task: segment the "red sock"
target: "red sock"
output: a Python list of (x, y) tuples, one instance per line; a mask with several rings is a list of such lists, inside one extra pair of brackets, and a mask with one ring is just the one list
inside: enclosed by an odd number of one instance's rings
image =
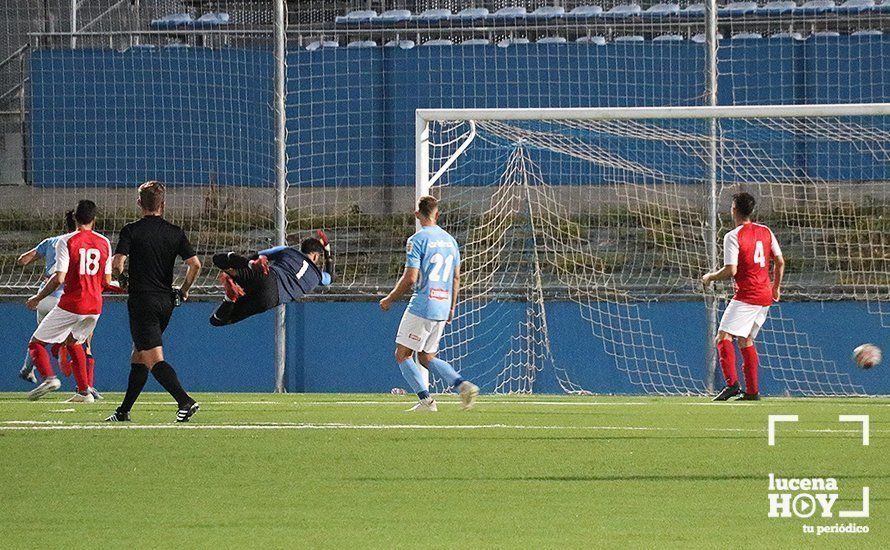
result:
[(740, 348), (741, 354), (743, 358), (743, 367), (745, 383), (745, 392), (749, 394), (755, 394), (759, 392), (758, 387), (758, 371), (759, 361), (757, 352), (755, 347), (753, 345)]
[(725, 339), (720, 341), (717, 347), (720, 363), (727, 385), (733, 385), (738, 383), (735, 352), (733, 341), (730, 339)]
[(30, 342), (28, 345), (28, 350), (32, 361), (41, 375), (44, 379), (54, 377), (55, 374), (50, 363), (50, 359), (49, 354), (43, 344), (36, 342)]
[(88, 383), (90, 387), (95, 387), (94, 381), (95, 367), (95, 359), (91, 356), (86, 356), (87, 364), (87, 371)]
[(87, 363), (85, 353), (82, 346), (78, 344), (75, 344), (66, 346), (68, 354), (71, 359), (72, 369), (77, 386), (77, 391), (82, 392), (87, 391), (89, 384), (87, 372)]

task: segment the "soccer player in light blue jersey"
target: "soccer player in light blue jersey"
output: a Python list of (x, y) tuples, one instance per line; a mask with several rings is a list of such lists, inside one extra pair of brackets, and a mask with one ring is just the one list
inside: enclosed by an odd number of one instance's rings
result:
[[(37, 246), (18, 256), (18, 265), (27, 266), (38, 258), (43, 258), (45, 263), (44, 272), (44, 279), (41, 285), (41, 290), (49, 278), (55, 276), (55, 264), (56, 244), (63, 235), (43, 239)], [(63, 285), (61, 285), (54, 292), (39, 302), (36, 310), (38, 326), (43, 319), (57, 304), (63, 292)], [(23, 379), (36, 384), (35, 366), (30, 358), (30, 354), (26, 353), (25, 359), (19, 375)], [(73, 232), (76, 228), (73, 210), (66, 212), (65, 224), (67, 232)]]
[(396, 300), (412, 288), (413, 294), (397, 331), (395, 358), (404, 377), (420, 400), (411, 411), (437, 411), (437, 406), (428, 391), (421, 372), (413, 358), (415, 352), (421, 365), (437, 374), (451, 386), (458, 389), (464, 409), (471, 409), (480, 390), (477, 386), (461, 377), (450, 364), (436, 357), (445, 325), (453, 318), (459, 290), (460, 253), (457, 241), (437, 224), (439, 214), (437, 198), (426, 196), (419, 198), (416, 214), (422, 228), (408, 239), (406, 246), (407, 258), (404, 273), (392, 291), (379, 302), (382, 311), (388, 311)]

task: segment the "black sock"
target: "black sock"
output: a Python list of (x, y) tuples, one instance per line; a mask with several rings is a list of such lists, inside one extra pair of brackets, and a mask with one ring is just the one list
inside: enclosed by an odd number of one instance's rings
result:
[(235, 306), (235, 303), (227, 300), (225, 300), (217, 309), (211, 317), (210, 320), (210, 324), (214, 326), (222, 326), (228, 324), (230, 320), (232, 312)]
[(190, 405), (194, 402), (182, 387), (179, 381), (175, 371), (169, 363), (162, 361), (155, 364), (152, 368), (152, 374), (162, 387), (172, 395), (181, 409), (185, 405)]
[(123, 413), (129, 412), (143, 389), (148, 377), (148, 369), (145, 364), (132, 363), (128, 381), (128, 385), (125, 396), (120, 406), (117, 410)]

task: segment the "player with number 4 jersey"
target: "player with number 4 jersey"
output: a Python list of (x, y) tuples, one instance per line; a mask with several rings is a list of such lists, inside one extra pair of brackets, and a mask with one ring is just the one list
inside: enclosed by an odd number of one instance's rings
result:
[(404, 378), (418, 396), (419, 402), (410, 410), (421, 411), (437, 411), (437, 405), (430, 395), (419, 369), (413, 359), (415, 352), (421, 365), (437, 374), (449, 385), (458, 389), (465, 409), (472, 407), (479, 388), (463, 378), (446, 362), (436, 357), (445, 326), (454, 316), (459, 287), (460, 252), (456, 240), (437, 224), (439, 212), (437, 199), (431, 196), (420, 197), (415, 214), (422, 228), (407, 240), (405, 271), (393, 290), (379, 302), (383, 311), (389, 310), (393, 302), (412, 288), (413, 293), (397, 332), (395, 357)]
[[(737, 227), (724, 236), (724, 267), (718, 271), (704, 275), (702, 281), (705, 288), (713, 281), (734, 277), (735, 281), (735, 294), (725, 310), (720, 323), (716, 343), (721, 365), (727, 384), (723, 391), (715, 397), (715, 401), (724, 401), (741, 393), (736, 370), (735, 351), (732, 340), (737, 338), (742, 356), (745, 382), (745, 391), (740, 400), (759, 400), (758, 375), (758, 360), (754, 339), (765, 322), (771, 304), (780, 299), (780, 287), (784, 271), (784, 262), (781, 249), (772, 231), (764, 225), (754, 223), (751, 219), (756, 200), (748, 193), (734, 194), (731, 212)], [(770, 275), (771, 263), (775, 263), (775, 275), (771, 281)]]
[(29, 393), (29, 399), (36, 399), (59, 388), (60, 382), (54, 375), (45, 346), (49, 344), (63, 344), (72, 362), (72, 369), (77, 385), (77, 393), (69, 402), (92, 402), (94, 398), (90, 391), (86, 355), (82, 345), (92, 333), (102, 310), (102, 291), (111, 284), (111, 247), (108, 238), (93, 231), (97, 207), (92, 201), (82, 200), (78, 204), (74, 215), (78, 230), (60, 237), (56, 245), (55, 275), (46, 282), (37, 295), (31, 297), (27, 302), (28, 308), (35, 309), (40, 302), (64, 283), (64, 290), (58, 303), (41, 321), (33, 335), (28, 347), (32, 360), (45, 379), (40, 385)]

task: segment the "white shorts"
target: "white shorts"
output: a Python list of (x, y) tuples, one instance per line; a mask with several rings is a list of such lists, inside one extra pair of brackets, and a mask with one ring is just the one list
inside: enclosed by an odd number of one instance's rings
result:
[(95, 328), (100, 315), (81, 315), (69, 312), (56, 306), (41, 321), (33, 335), (33, 339), (46, 343), (58, 344), (64, 343), (71, 334), (78, 343), (85, 343)]
[(58, 296), (49, 295), (39, 302), (37, 308), (36, 312), (37, 316), (37, 323), (39, 324), (58, 303), (60, 297)]
[(416, 352), (437, 353), (439, 346), (439, 342), (443, 334), (447, 321), (428, 320), (413, 314), (406, 310), (400, 323), (396, 338), (396, 343), (404, 346)]
[(763, 306), (750, 304), (735, 300), (731, 300), (724, 312), (719, 325), (719, 330), (737, 337), (746, 338), (754, 338), (757, 334), (765, 322), (770, 306)]

